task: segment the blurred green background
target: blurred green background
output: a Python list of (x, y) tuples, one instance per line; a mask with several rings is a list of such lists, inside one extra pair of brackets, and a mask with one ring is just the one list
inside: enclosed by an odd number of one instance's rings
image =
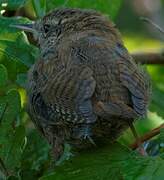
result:
[[(0, 179), (4, 179), (8, 177), (10, 179), (37, 179), (43, 176), (41, 179), (83, 179), (144, 179), (162, 179), (164, 175), (162, 171), (163, 163), (163, 152), (164, 136), (162, 133), (151, 141), (152, 147), (149, 147), (150, 157), (152, 152), (158, 156), (158, 160), (146, 157), (144, 160), (134, 153), (131, 157), (131, 151), (124, 147), (134, 142), (134, 139), (129, 129), (117, 141), (122, 144), (115, 144), (104, 149), (93, 152), (91, 157), (90, 152), (84, 152), (76, 157), (72, 164), (62, 165), (55, 169), (49, 153), (50, 148), (46, 141), (43, 139), (35, 129), (25, 110), (26, 102), (26, 93), (24, 89), (28, 70), (35, 61), (38, 56), (39, 52), (37, 45), (33, 38), (30, 34), (26, 34), (10, 27), (10, 24), (25, 22), (26, 23), (40, 18), (50, 11), (57, 7), (71, 7), (95, 9), (112, 19), (122, 34), (125, 45), (131, 53), (138, 52), (147, 52), (164, 53), (164, 34), (160, 33), (155, 27), (145, 22), (141, 21), (140, 17), (147, 17), (164, 29), (164, 0), (106, 0), (58, 0), (0, 0), (0, 86)], [(152, 83), (152, 95), (147, 118), (136, 122), (135, 125), (140, 137), (141, 136), (164, 123), (164, 69), (163, 65), (145, 65), (150, 75)], [(65, 153), (64, 160), (68, 157), (69, 146)], [(141, 171), (143, 165), (150, 168)], [(122, 159), (123, 155), (130, 158), (128, 160)], [(87, 167), (91, 173), (88, 173), (84, 167)], [(127, 171), (130, 167), (134, 167), (131, 171)], [(150, 166), (153, 163), (157, 165), (154, 167)], [(136, 158), (138, 158), (135, 163), (132, 160)], [(109, 167), (107, 160), (111, 162)], [(90, 160), (91, 164), (86, 164)], [(120, 164), (116, 164), (116, 159)], [(126, 164), (120, 162), (127, 161)], [(116, 172), (118, 176), (113, 176)], [(103, 166), (99, 167), (102, 162)], [(111, 158), (117, 157), (115, 160)]]

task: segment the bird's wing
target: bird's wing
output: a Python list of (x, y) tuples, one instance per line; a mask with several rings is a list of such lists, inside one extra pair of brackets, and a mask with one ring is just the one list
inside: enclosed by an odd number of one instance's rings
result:
[[(122, 85), (122, 89), (125, 88), (130, 92), (124, 96), (130, 96), (132, 103), (132, 107), (130, 107), (124, 101), (119, 101), (119, 96), (117, 102), (98, 102), (98, 106), (103, 104), (99, 110), (101, 111), (103, 106), (104, 108), (101, 114), (97, 113), (98, 115), (103, 114), (103, 117), (107, 111), (112, 115), (112, 114), (124, 117), (125, 118), (129, 117), (130, 118), (135, 118), (138, 116), (144, 116), (146, 113), (148, 103), (149, 95), (149, 80), (147, 77), (145, 72), (137, 65), (135, 63), (124, 46), (123, 46), (121, 42), (115, 42), (110, 39), (101, 38), (97, 37), (89, 37), (86, 39), (84, 39), (82, 43), (80, 42), (76, 46), (74, 49), (76, 56), (75, 60), (79, 63), (91, 65), (91, 67), (94, 63), (97, 67), (96, 71), (100, 72), (97, 76), (105, 75), (99, 82), (104, 81), (104, 87), (102, 87), (101, 91), (104, 91), (105, 88), (110, 88), (110, 78), (108, 75), (108, 80), (109, 84), (105, 81), (108, 73), (111, 77), (112, 85), (114, 80), (119, 81)], [(116, 71), (118, 78), (112, 80), (112, 76)], [(96, 81), (96, 89), (99, 85)], [(117, 84), (113, 91), (117, 90)], [(104, 64), (106, 66), (100, 66)], [(98, 72), (94, 72), (94, 74), (96, 73)], [(83, 46), (80, 45), (83, 44)]]
[(146, 114), (149, 99), (150, 91), (150, 82), (148, 76), (144, 70), (136, 64), (135, 63), (124, 46), (120, 44), (116, 44), (118, 45), (115, 47), (115, 51), (119, 56), (120, 57), (118, 61), (117, 62), (119, 70), (120, 78), (121, 83), (130, 91), (131, 97), (133, 104), (133, 108), (137, 113), (140, 116), (145, 116)]

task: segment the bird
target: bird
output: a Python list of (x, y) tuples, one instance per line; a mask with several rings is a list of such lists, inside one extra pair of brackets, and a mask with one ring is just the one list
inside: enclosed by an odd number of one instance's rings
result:
[(64, 149), (64, 144), (68, 143), (77, 148), (85, 148), (89, 146), (93, 146), (105, 140), (115, 140), (136, 120), (146, 116), (148, 106), (150, 97), (150, 82), (147, 74), (132, 58), (125, 46), (122, 40), (121, 35), (115, 24), (106, 16), (94, 10), (73, 8), (57, 8), (50, 12), (42, 18), (31, 24), (19, 24), (14, 26), (18, 28), (32, 33), (37, 41), (40, 50), (40, 54), (37, 60), (28, 72), (27, 92), (28, 100), (28, 112), (32, 120), (37, 128), (48, 141), (52, 148), (55, 160), (57, 160), (62, 156)]

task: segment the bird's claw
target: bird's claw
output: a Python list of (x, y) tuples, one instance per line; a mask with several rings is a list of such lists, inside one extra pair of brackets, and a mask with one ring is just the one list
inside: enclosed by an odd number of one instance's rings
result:
[(91, 136), (92, 135), (90, 126), (88, 125), (84, 125), (84, 126), (76, 128), (74, 132), (75, 132), (75, 136), (79, 139), (86, 140), (88, 139), (91, 143), (91, 145), (92, 143), (95, 147), (96, 145)]
[(89, 142), (95, 146), (96, 146), (96, 145), (94, 141), (90, 135), (86, 134), (80, 136), (77, 138), (84, 140), (89, 140)]

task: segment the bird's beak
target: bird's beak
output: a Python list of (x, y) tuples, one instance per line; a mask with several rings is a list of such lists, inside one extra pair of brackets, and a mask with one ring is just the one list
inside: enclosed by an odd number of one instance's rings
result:
[(13, 27), (24, 31), (27, 32), (35, 33), (36, 31), (34, 27), (34, 23), (30, 23), (32, 24), (11, 24), (10, 27)]

